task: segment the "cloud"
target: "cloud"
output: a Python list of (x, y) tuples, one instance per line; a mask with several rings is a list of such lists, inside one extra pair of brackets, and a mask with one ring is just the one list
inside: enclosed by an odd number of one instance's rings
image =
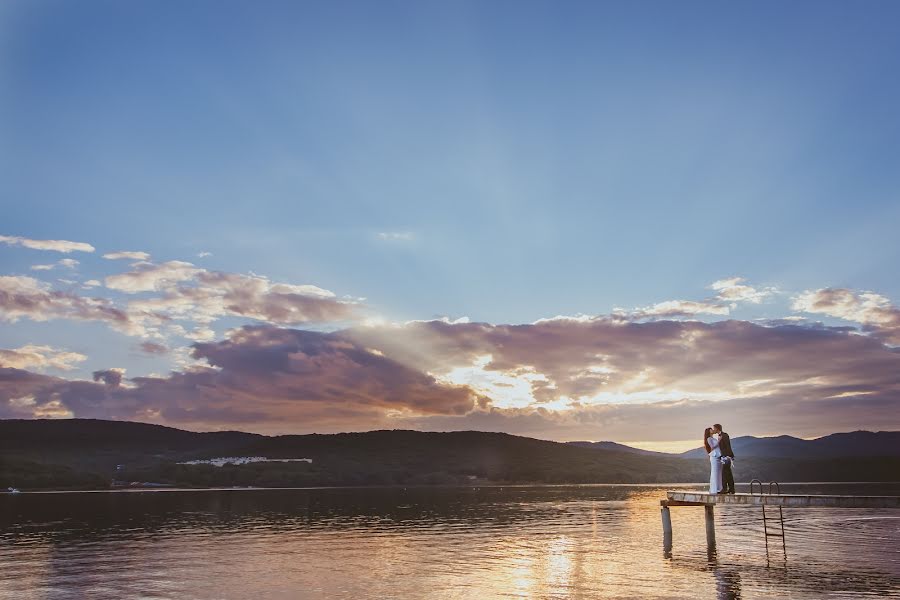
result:
[(125, 333), (132, 335), (144, 333), (144, 327), (132, 320), (126, 312), (114, 306), (111, 301), (103, 298), (89, 298), (62, 291), (54, 290), (47, 284), (30, 277), (18, 276), (0, 276), (0, 320), (15, 322), (22, 318), (38, 321), (46, 321), (54, 319), (68, 319), (88, 321), (102, 321)]
[(0, 243), (4, 243), (10, 246), (17, 246), (39, 250), (54, 251), (64, 253), (70, 253), (75, 251), (88, 252), (94, 252), (95, 248), (89, 244), (80, 242), (75, 242), (63, 240), (37, 240), (25, 238), (17, 236), (10, 236), (0, 235)]
[(716, 296), (699, 301), (689, 300), (668, 300), (649, 306), (632, 310), (616, 309), (613, 314), (618, 318), (633, 320), (639, 320), (651, 318), (667, 318), (694, 317), (700, 315), (726, 316), (742, 302), (757, 304), (778, 291), (774, 287), (759, 289), (746, 284), (744, 279), (739, 276), (715, 281), (709, 287), (717, 292)]
[[(18, 276), (0, 276), (0, 318), (13, 323), (22, 318), (40, 321), (59, 319), (93, 320), (106, 322), (118, 331), (133, 336), (164, 338), (168, 335), (179, 335), (195, 341), (210, 341), (216, 337), (211, 323), (223, 317), (239, 317), (276, 324), (329, 323), (356, 319), (360, 301), (349, 297), (337, 298), (334, 293), (313, 285), (299, 285), (273, 282), (263, 276), (208, 271), (183, 261), (171, 261), (161, 264), (135, 263), (130, 271), (106, 277), (106, 287), (129, 294), (150, 293), (129, 301), (118, 302), (105, 298), (80, 296), (70, 292), (55, 290), (48, 284), (33, 278)], [(99, 280), (89, 280), (80, 285), (83, 290), (98, 287)], [(65, 283), (75, 285), (75, 281), (60, 279)], [(61, 261), (66, 267), (75, 265)], [(189, 322), (181, 326), (177, 320)]]
[(412, 232), (380, 232), (376, 235), (378, 239), (388, 241), (408, 241), (412, 240), (414, 236)]
[(721, 279), (711, 284), (710, 288), (717, 292), (716, 298), (721, 301), (732, 302), (747, 302), (757, 304), (761, 303), (763, 300), (777, 292), (776, 288), (770, 288), (759, 289), (746, 284), (744, 279), (740, 277), (731, 277), (733, 278)]
[(142, 352), (146, 354), (155, 355), (163, 355), (168, 353), (169, 349), (164, 345), (153, 342), (146, 341), (140, 344), (139, 347)]
[(472, 409), (476, 404), (477, 396), (464, 386), (441, 384), (432, 377), (356, 343), (337, 333), (327, 334), (301, 330), (256, 326), (234, 330), (226, 341), (194, 345), (194, 357), (206, 359), (212, 366), (237, 376), (240, 381), (253, 381), (262, 378), (271, 389), (271, 394), (318, 402), (355, 403), (360, 405), (410, 409), (421, 413), (462, 414)]
[(208, 327), (197, 327), (191, 331), (183, 333), (184, 338), (199, 342), (206, 342), (213, 341), (216, 337), (216, 332), (212, 329)]
[(792, 307), (796, 311), (825, 315), (862, 324), (864, 329), (893, 344), (900, 344), (900, 309), (893, 305), (887, 297), (871, 292), (860, 292), (844, 288), (825, 288), (804, 292), (794, 297)]
[[(0, 277), (0, 320), (68, 318), (101, 321), (129, 335), (159, 338), (139, 345), (144, 354), (163, 355), (178, 369), (167, 376), (125, 378), (119, 369), (96, 370), (93, 381), (69, 381), (29, 371), (70, 366), (80, 361), (50, 347), (34, 346), (0, 352), (5, 378), (0, 384), (0, 414), (127, 418), (212, 429), (235, 423), (262, 431), (340, 431), (392, 427), (454, 428), (479, 425), (544, 437), (637, 439), (633, 420), (666, 429), (667, 440), (692, 438), (696, 420), (713, 411), (718, 422), (739, 416), (742, 426), (771, 427), (780, 421), (811, 436), (843, 427), (855, 413), (861, 426), (897, 427), (900, 404), (900, 353), (892, 345), (900, 336), (900, 312), (883, 295), (830, 288), (805, 292), (792, 298), (794, 310), (846, 319), (862, 327), (830, 327), (795, 315), (784, 319), (700, 321), (696, 315), (727, 316), (738, 303), (758, 304), (778, 291), (753, 287), (740, 278), (720, 279), (710, 286), (717, 295), (701, 300), (673, 300), (610, 315), (558, 317), (515, 325), (470, 322), (468, 318), (390, 323), (383, 320), (359, 320), (360, 301), (315, 286), (278, 283), (260, 275), (209, 271), (184, 261), (141, 262), (107, 279), (107, 285), (128, 294), (116, 302), (56, 290), (31, 277)], [(251, 319), (266, 324), (231, 329), (224, 340), (214, 341), (225, 318)], [(358, 325), (326, 333), (285, 328), (319, 323)], [(165, 335), (194, 340), (192, 348), (166, 346)], [(805, 425), (790, 413), (792, 405), (804, 407)]]
[(78, 380), (74, 381), (12, 368), (0, 368), (0, 418), (69, 418), (75, 416), (83, 416), (92, 418), (127, 418), (133, 414), (129, 406), (121, 406), (122, 399), (117, 398), (107, 390), (125, 388), (109, 388), (101, 384)]
[(175, 283), (192, 279), (203, 270), (187, 262), (179, 261), (170, 261), (160, 264), (138, 263), (134, 270), (110, 276), (105, 279), (105, 283), (108, 288), (128, 293), (161, 290)]
[[(441, 383), (432, 377), (333, 334), (259, 326), (235, 329), (225, 341), (194, 345), (193, 357), (207, 360), (210, 367), (195, 367), (163, 377), (136, 377), (126, 387), (120, 370), (112, 369), (94, 372), (94, 382), (62, 380), (17, 369), (0, 369), (0, 416), (26, 415), (53, 406), (80, 417), (157, 420), (173, 424), (191, 424), (211, 427), (237, 422), (256, 424), (258, 429), (278, 427), (289, 421), (293, 430), (343, 430), (387, 423), (392, 415), (464, 414), (477, 406), (485, 406), (485, 399), (466, 387)], [(24, 397), (33, 399), (29, 404), (14, 401)]]
[(115, 260), (126, 259), (140, 261), (150, 261), (150, 254), (140, 251), (120, 251), (118, 252), (107, 253), (103, 255), (103, 258), (110, 260)]
[(20, 369), (35, 369), (42, 370), (50, 368), (68, 371), (76, 368), (75, 363), (83, 362), (88, 357), (82, 354), (48, 346), (29, 344), (16, 349), (0, 349), (0, 367), (8, 367)]
[[(311, 285), (298, 285), (275, 283), (263, 276), (228, 273), (198, 269), (193, 274), (194, 281), (189, 284), (168, 287), (161, 296), (133, 301), (129, 304), (130, 310), (165, 314), (175, 319), (187, 319), (205, 325), (225, 316), (244, 317), (275, 324), (287, 325), (314, 322), (332, 322), (355, 318), (359, 304), (351, 300), (339, 299), (330, 291)], [(209, 336), (208, 327), (201, 327), (194, 335)]]
[(79, 261), (72, 259), (66, 258), (51, 264), (40, 264), (31, 266), (31, 270), (40, 271), (46, 271), (51, 270), (57, 267), (62, 267), (70, 269), (75, 269), (80, 263)]
[(718, 315), (727, 315), (731, 312), (729, 306), (716, 301), (698, 301), (672, 300), (658, 303), (648, 307), (636, 309), (627, 313), (618, 312), (632, 319), (643, 319), (653, 317), (669, 318), (701, 315), (699, 314)]
[(110, 369), (95, 371), (92, 373), (93, 379), (96, 383), (101, 381), (108, 386), (116, 387), (120, 386), (125, 372), (125, 370), (120, 368), (112, 368)]
[(204, 258), (212, 256), (213, 254), (212, 252), (204, 251), (197, 253), (197, 257), (200, 258)]
[[(718, 402), (742, 397), (748, 400), (792, 395), (823, 401), (839, 394), (862, 395), (894, 401), (900, 409), (900, 355), (873, 337), (853, 335), (853, 329), (783, 323), (771, 325), (731, 320), (708, 323), (693, 321), (624, 322), (613, 318), (598, 317), (586, 319), (553, 319), (525, 325), (451, 324), (439, 321), (393, 326), (357, 327), (342, 334), (401, 362), (435, 375), (439, 381), (462, 383), (491, 398), (494, 408), (532, 410), (543, 406), (565, 411), (601, 405), (643, 404), (664, 401)], [(818, 417), (809, 416), (821, 427)]]
[[(193, 344), (192, 359), (200, 362), (164, 377), (138, 377), (114, 387), (106, 374), (97, 378), (108, 383), (72, 382), (9, 369), (0, 384), (0, 412), (23, 414), (28, 411), (68, 411), (77, 416), (135, 419), (214, 429), (239, 423), (250, 430), (277, 432), (340, 431), (404, 427), (433, 429), (486, 428), (553, 439), (684, 440), (693, 436), (712, 419), (729, 425), (738, 433), (813, 435), (860, 427), (885, 429), (900, 428), (900, 354), (873, 337), (854, 334), (852, 329), (815, 325), (682, 321), (624, 322), (609, 318), (545, 320), (534, 324), (500, 325), (438, 321), (356, 328), (326, 333), (262, 326), (236, 328), (223, 341)], [(25, 397), (34, 399), (27, 407), (11, 401)]]

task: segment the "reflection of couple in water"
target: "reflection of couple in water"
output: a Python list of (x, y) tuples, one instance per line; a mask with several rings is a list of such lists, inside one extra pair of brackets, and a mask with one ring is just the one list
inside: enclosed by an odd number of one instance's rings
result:
[(710, 459), (710, 494), (720, 493), (731, 494), (735, 493), (735, 485), (732, 470), (732, 465), (734, 461), (734, 455), (728, 434), (723, 431), (721, 424), (716, 424), (711, 427), (706, 428), (704, 432), (704, 447)]
[(715, 578), (716, 590), (716, 600), (740, 600), (742, 589), (741, 574), (739, 568), (735, 565), (721, 565), (715, 557), (711, 557), (709, 563), (709, 567), (713, 572)]

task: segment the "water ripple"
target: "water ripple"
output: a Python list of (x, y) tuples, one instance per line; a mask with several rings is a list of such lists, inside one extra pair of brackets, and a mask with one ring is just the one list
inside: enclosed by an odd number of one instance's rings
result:
[(662, 546), (658, 501), (665, 490), (645, 487), (576, 486), (565, 487), (285, 490), (0, 497), (0, 599), (35, 600), (129, 598), (462, 598), (823, 598), (900, 597), (900, 518), (889, 510), (785, 509), (787, 561), (776, 537), (766, 553), (760, 511), (751, 507), (719, 507), (716, 514), (718, 545), (714, 553), (705, 548), (703, 511), (687, 507), (672, 509), (675, 545), (668, 555)]

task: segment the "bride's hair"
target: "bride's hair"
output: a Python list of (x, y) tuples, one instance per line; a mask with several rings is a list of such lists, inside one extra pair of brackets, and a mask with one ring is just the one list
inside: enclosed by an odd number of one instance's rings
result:
[(703, 444), (705, 449), (707, 453), (711, 452), (712, 448), (709, 443), (707, 439), (711, 436), (712, 428), (707, 427), (704, 432)]

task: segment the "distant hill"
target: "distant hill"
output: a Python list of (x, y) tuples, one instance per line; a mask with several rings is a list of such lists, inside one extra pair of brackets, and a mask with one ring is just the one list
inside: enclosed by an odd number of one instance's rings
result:
[[(195, 433), (161, 426), (128, 422), (73, 419), (69, 420), (0, 420), (0, 488), (107, 488), (113, 479), (198, 487), (231, 486), (416, 485), (490, 483), (653, 483), (702, 482), (708, 478), (708, 463), (703, 455), (698, 460), (686, 460), (680, 456), (642, 451), (617, 444), (585, 447), (498, 433), (467, 431), (441, 433), (398, 430), (358, 433), (267, 436), (237, 432)], [(854, 457), (824, 460), (805, 460), (794, 457), (747, 457), (740, 459), (735, 474), (740, 482), (755, 478), (784, 481), (885, 481), (895, 479), (900, 469), (900, 457), (878, 462)], [(236, 466), (184, 465), (178, 462), (222, 456), (261, 456), (271, 458), (311, 458), (313, 463), (267, 462)]]
[[(881, 432), (858, 431), (846, 433), (837, 433), (811, 440), (806, 440), (790, 436), (764, 437), (742, 436), (730, 440), (736, 457), (776, 457), (818, 459), (861, 457), (900, 457), (900, 432), (885, 431)], [(706, 454), (702, 447), (680, 454), (684, 458), (703, 458)]]
[(591, 442), (587, 441), (573, 441), (566, 444), (580, 447), (601, 450), (632, 453), (651, 456), (660, 456), (671, 457), (677, 455), (641, 449), (610, 441)]
[(595, 450), (559, 443), (505, 434), (475, 431), (443, 432), (423, 432), (404, 430), (384, 430), (361, 433), (349, 433), (329, 435), (285, 435), (258, 440), (244, 448), (247, 453), (275, 457), (307, 457), (313, 459), (315, 465), (334, 466), (338, 471), (357, 465), (369, 465), (364, 481), (374, 472), (391, 482), (426, 472), (434, 480), (474, 477), (494, 481), (541, 481), (549, 483), (576, 482), (580, 483), (621, 481), (642, 482), (661, 481), (671, 476), (693, 478), (699, 472), (693, 464), (685, 470), (677, 457), (669, 457), (664, 468), (653, 464), (646, 457), (631, 453)]
[(0, 456), (57, 464), (77, 465), (94, 470), (108, 470), (124, 462), (151, 462), (157, 460), (181, 460), (201, 455), (228, 452), (265, 436), (235, 431), (223, 432), (196, 433), (158, 425), (134, 422), (87, 419), (36, 419), (32, 420), (0, 420)]

